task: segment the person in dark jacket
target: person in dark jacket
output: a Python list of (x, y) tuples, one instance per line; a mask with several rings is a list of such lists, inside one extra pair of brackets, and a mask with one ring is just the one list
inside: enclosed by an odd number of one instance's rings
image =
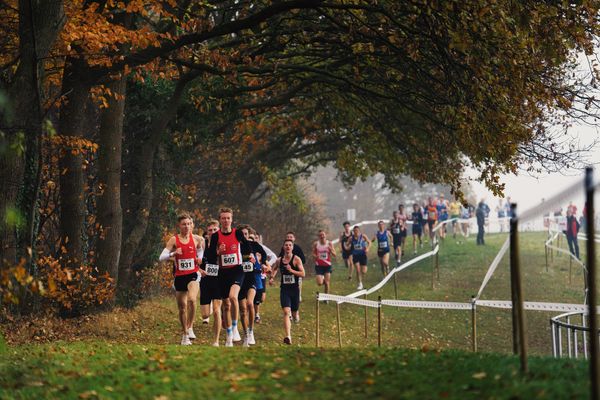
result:
[(489, 211), (489, 209), (482, 199), (478, 205), (475, 213), (478, 227), (477, 241), (477, 245), (484, 245), (484, 231), (485, 219), (487, 215), (486, 207)]
[(580, 257), (579, 253), (578, 238), (577, 238), (580, 227), (580, 224), (570, 208), (569, 210), (568, 208), (566, 220), (567, 224), (566, 236), (569, 247), (570, 252), (579, 259)]

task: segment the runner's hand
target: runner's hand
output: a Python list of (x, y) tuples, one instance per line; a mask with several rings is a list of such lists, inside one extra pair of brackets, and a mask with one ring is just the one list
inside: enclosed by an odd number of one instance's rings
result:
[(207, 274), (205, 270), (199, 269), (200, 276), (203, 277), (207, 276)]
[(182, 255), (182, 248), (178, 248), (175, 250), (175, 254), (180, 255)]

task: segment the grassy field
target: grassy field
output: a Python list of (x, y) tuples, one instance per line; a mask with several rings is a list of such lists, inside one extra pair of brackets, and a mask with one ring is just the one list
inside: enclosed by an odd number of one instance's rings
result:
[[(5, 330), (8, 346), (0, 358), (0, 398), (121, 398), (125, 397), (146, 398), (232, 397), (291, 398), (311, 396), (363, 398), (367, 396), (405, 398), (581, 398), (587, 389), (585, 362), (532, 357), (530, 376), (517, 375), (518, 361), (508, 354), (512, 350), (510, 313), (502, 310), (478, 308), (478, 338), (480, 354), (470, 354), (470, 311), (404, 309), (383, 307), (383, 349), (377, 349), (376, 309), (368, 310), (368, 336), (364, 336), (364, 308), (346, 304), (341, 305), (343, 349), (338, 350), (335, 304), (321, 304), (321, 349), (315, 349), (315, 293), (318, 289), (311, 276), (305, 280), (300, 322), (292, 327), (294, 346), (282, 347), (283, 334), (277, 287), (271, 287), (261, 314), (263, 321), (256, 329), (257, 345), (253, 348), (209, 348), (209, 326), (196, 324), (197, 341), (190, 347), (177, 346), (179, 334), (174, 297), (167, 296), (146, 301), (133, 310), (117, 310), (72, 321), (42, 319)], [(489, 265), (506, 237), (498, 234), (486, 237), (487, 246), (476, 246), (473, 237), (460, 244), (450, 237), (443, 242), (440, 253), (440, 277), (432, 291), (432, 262), (429, 258), (400, 273), (398, 277), (399, 299), (467, 302), (477, 292)], [(569, 264), (566, 256), (556, 256), (546, 272), (543, 243), (547, 236), (541, 233), (523, 233), (520, 241), (525, 300), (579, 303), (583, 301), (583, 279), (581, 271), (573, 268), (573, 282), (569, 284)], [(550, 352), (549, 317), (555, 314), (527, 312), (529, 349), (533, 355), (548, 356)], [(510, 300), (508, 262), (505, 258), (483, 293), (482, 299)], [(356, 283), (348, 281), (344, 267), (337, 265), (333, 277), (333, 294), (347, 294), (356, 290)], [(371, 256), (366, 287), (372, 286), (381, 279), (377, 258)], [(395, 298), (392, 282), (371, 297)], [(56, 334), (55, 324), (61, 324), (61, 334)]]

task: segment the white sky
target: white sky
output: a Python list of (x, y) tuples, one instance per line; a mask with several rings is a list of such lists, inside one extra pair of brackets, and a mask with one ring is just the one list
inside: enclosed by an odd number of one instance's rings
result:
[[(510, 197), (512, 202), (516, 202), (520, 210), (524, 211), (540, 203), (543, 198), (547, 199), (571, 185), (579, 179), (582, 183), (582, 192), (574, 193), (573, 200), (579, 209), (583, 209), (583, 182), (584, 170), (566, 168), (562, 173), (546, 173), (532, 176), (525, 172), (520, 172), (518, 176), (512, 175), (501, 175), (501, 181), (506, 183), (505, 196)], [(596, 140), (600, 139), (600, 133), (593, 128), (586, 126), (574, 126), (569, 133), (578, 139), (582, 145), (590, 144)], [(488, 204), (493, 211), (499, 200), (480, 183), (472, 180), (471, 185), (478, 198), (486, 198)], [(596, 163), (595, 178), (596, 182), (600, 180), (600, 146), (596, 146), (589, 155), (589, 161)]]

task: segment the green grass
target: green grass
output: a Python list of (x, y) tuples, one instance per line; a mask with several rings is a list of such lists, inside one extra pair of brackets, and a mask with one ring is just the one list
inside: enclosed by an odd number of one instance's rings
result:
[(531, 373), (525, 376), (518, 373), (518, 359), (494, 354), (472, 354), (455, 351), (430, 352), (396, 349), (371, 349), (257, 348), (244, 351), (196, 346), (185, 348), (173, 345), (164, 346), (120, 345), (93, 342), (72, 344), (60, 343), (16, 350), (0, 363), (0, 399), (39, 398), (128, 398), (161, 399), (218, 398), (279, 399), (312, 398), (326, 399), (383, 398), (421, 399), (454, 398), (458, 399), (505, 398), (582, 398), (586, 396), (586, 364), (567, 360), (548, 361), (542, 358), (531, 358)]
[[(350, 304), (341, 305), (343, 349), (338, 349), (338, 335), (334, 304), (321, 304), (321, 349), (315, 349), (315, 293), (318, 289), (312, 276), (305, 279), (300, 323), (292, 326), (294, 346), (284, 347), (281, 343), (283, 332), (277, 287), (270, 287), (261, 313), (263, 322), (256, 326), (257, 345), (249, 350), (238, 347), (231, 349), (207, 347), (211, 341), (209, 326), (196, 324), (197, 343), (190, 347), (176, 346), (180, 338), (174, 297), (167, 296), (146, 301), (134, 310), (119, 310), (74, 321), (59, 321), (55, 324), (75, 326), (67, 335), (55, 335), (64, 341), (36, 344), (38, 340), (46, 340), (53, 329), (48, 320), (33, 321), (20, 330), (5, 330), (8, 347), (0, 358), (0, 398), (158, 398), (162, 395), (172, 398), (230, 398), (370, 397), (397, 398), (581, 398), (587, 394), (587, 363), (581, 361), (555, 360), (547, 357), (550, 353), (549, 318), (556, 313), (527, 312), (528, 339), (531, 357), (530, 374), (524, 377), (517, 373), (519, 361), (512, 356), (510, 311), (478, 308), (478, 354), (469, 353), (471, 328), (470, 311), (404, 309), (383, 307), (383, 349), (377, 349), (376, 309), (367, 309), (367, 338), (364, 331), (364, 309)], [(440, 253), (440, 278), (432, 289), (432, 260), (427, 259), (400, 273), (397, 280), (399, 299), (467, 302), (477, 292), (489, 265), (506, 237), (501, 235), (488, 235), (485, 246), (476, 246), (472, 237), (460, 245), (449, 237), (442, 245)], [(583, 275), (574, 267), (570, 284), (567, 256), (555, 256), (546, 272), (544, 248), (545, 233), (523, 233), (520, 241), (525, 300), (579, 303), (583, 300)], [(506, 256), (483, 293), (482, 299), (509, 300), (510, 296), (508, 261)], [(345, 267), (335, 265), (332, 293), (347, 294), (356, 290), (356, 282), (347, 281)], [(366, 287), (374, 286), (381, 278), (377, 257), (371, 254)], [(392, 281), (369, 298), (394, 298), (394, 286)]]

